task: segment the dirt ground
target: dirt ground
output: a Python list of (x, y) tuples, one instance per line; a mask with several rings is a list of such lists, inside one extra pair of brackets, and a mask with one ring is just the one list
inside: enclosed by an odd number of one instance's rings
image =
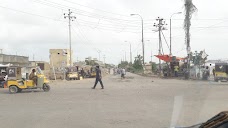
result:
[(51, 92), (44, 92), (41, 90), (32, 91), (28, 90), (21, 93), (13, 94), (9, 94), (7, 89), (0, 89), (0, 123), (2, 128), (161, 128), (170, 127), (170, 125), (187, 126), (205, 121), (221, 111), (224, 111), (228, 109), (228, 83), (217, 83), (210, 81), (190, 81), (171, 79), (164, 79), (144, 77), (128, 73), (126, 79), (121, 80), (119, 75), (117, 76), (112, 75), (106, 76), (103, 80), (105, 89), (101, 91), (99, 83), (94, 91), (90, 88), (94, 85), (94, 79), (87, 79), (79, 81), (56, 81), (51, 83)]

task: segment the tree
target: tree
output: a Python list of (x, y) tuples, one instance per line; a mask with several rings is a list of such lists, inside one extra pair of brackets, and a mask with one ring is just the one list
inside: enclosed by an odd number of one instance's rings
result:
[(154, 62), (151, 63), (152, 68), (152, 72), (156, 72), (157, 70), (157, 64)]
[(207, 55), (204, 59), (203, 57), (204, 51), (200, 51), (199, 54), (196, 50), (195, 53), (192, 53), (191, 51), (190, 56), (190, 61), (192, 61), (194, 65), (202, 65), (206, 62), (207, 58)]
[(136, 56), (133, 64), (133, 68), (137, 70), (143, 70), (142, 59), (144, 58), (140, 55), (137, 56), (137, 58)]
[(118, 66), (118, 67), (123, 68), (127, 68), (127, 67), (129, 63), (126, 61), (121, 61), (121, 62)]
[(197, 10), (196, 6), (192, 3), (192, 0), (184, 0), (185, 12), (184, 26), (185, 34), (185, 38), (187, 46), (187, 50), (190, 46), (190, 30), (191, 22), (192, 14), (197, 11)]
[(96, 60), (85, 60), (86, 64), (87, 65), (89, 65), (94, 66), (99, 64), (94, 61)]

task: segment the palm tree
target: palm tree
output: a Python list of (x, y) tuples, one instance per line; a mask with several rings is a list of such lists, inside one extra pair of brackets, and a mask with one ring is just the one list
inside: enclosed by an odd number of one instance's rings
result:
[(190, 46), (190, 30), (191, 22), (192, 14), (197, 11), (197, 10), (196, 6), (192, 3), (192, 0), (184, 0), (185, 4), (185, 17), (184, 22), (185, 38), (185, 42), (187, 46), (187, 50), (189, 50)]

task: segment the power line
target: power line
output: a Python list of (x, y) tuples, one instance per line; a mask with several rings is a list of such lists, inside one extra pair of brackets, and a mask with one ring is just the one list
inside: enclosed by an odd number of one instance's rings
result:
[[(22, 13), (29, 15), (43, 18), (56, 21), (67, 22), (59, 19), (56, 19), (49, 17), (37, 14), (27, 12), (19, 10), (6, 7), (2, 6), (0, 6), (0, 8), (6, 9), (12, 11)], [(113, 31), (113, 29), (106, 29), (102, 28), (100, 29), (106, 30)], [(134, 32), (130, 31), (128, 32), (135, 33), (140, 33), (135, 31)], [(121, 30), (116, 30), (114, 31), (118, 32)], [(126, 30), (125, 32), (127, 32)]]
[(165, 41), (168, 48), (169, 50), (170, 48), (164, 35), (163, 31), (161, 31), (161, 32), (163, 36)]
[(41, 0), (37, 0), (34, 2), (38, 3), (53, 7), (60, 9), (64, 9), (71, 8), (71, 9), (76, 11), (76, 14), (80, 15), (89, 16), (87, 17), (101, 18), (109, 20), (115, 20), (123, 22), (123, 21), (128, 22), (136, 22), (134, 21), (141, 22), (138, 20), (131, 20), (121, 19), (112, 17), (104, 16), (106, 15), (101, 15), (94, 13), (89, 12), (84, 10), (81, 10), (71, 6), (68, 6), (54, 2), (46, 0), (42, 1)]
[(103, 10), (95, 8), (94, 8), (84, 5), (74, 2), (67, 0), (62, 0), (73, 4), (74, 4), (84, 7), (88, 8), (99, 11), (106, 13), (110, 13), (111, 14), (123, 16), (127, 17), (131, 17), (128, 15), (124, 15), (116, 13), (110, 12)]
[[(210, 28), (211, 28), (219, 24), (221, 24), (225, 22), (227, 22), (227, 20), (224, 20), (215, 24), (210, 25), (201, 29), (194, 31), (193, 30), (194, 33), (197, 32)], [(183, 34), (179, 34), (181, 35), (172, 36), (172, 39), (174, 37), (183, 36)]]
[(6, 9), (11, 11), (18, 12), (30, 15), (39, 17), (48, 19), (56, 21), (61, 21), (63, 20), (57, 19), (56, 19), (49, 17), (37, 14), (27, 12), (15, 9), (6, 7), (0, 5), (0, 8)]

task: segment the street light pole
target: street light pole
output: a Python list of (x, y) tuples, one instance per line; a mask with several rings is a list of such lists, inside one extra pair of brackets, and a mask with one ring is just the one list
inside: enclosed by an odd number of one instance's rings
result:
[(132, 64), (132, 55), (131, 46), (131, 42), (130, 44), (130, 61)]
[[(129, 53), (130, 57), (129, 62), (133, 63), (132, 62), (132, 54), (131, 47), (131, 43), (129, 41), (130, 48), (130, 55)], [(128, 41), (124, 41), (127, 42), (128, 42)]]
[(100, 60), (100, 55), (101, 51), (99, 50), (97, 51), (99, 55), (99, 62)]
[(173, 13), (170, 18), (170, 57), (172, 54), (172, 41), (171, 43), (172, 38), (172, 34), (171, 31), (172, 33), (171, 28), (172, 28), (171, 25), (172, 22), (171, 21), (172, 16), (176, 14), (181, 14), (183, 12), (176, 12), (178, 13)]
[(145, 53), (144, 50), (144, 33), (143, 20), (142, 16), (138, 14), (131, 14), (131, 16), (137, 15), (141, 18), (142, 28), (142, 48), (143, 56), (142, 54), (143, 58), (143, 65), (145, 64), (145, 60), (144, 59), (145, 59), (144, 54)]

